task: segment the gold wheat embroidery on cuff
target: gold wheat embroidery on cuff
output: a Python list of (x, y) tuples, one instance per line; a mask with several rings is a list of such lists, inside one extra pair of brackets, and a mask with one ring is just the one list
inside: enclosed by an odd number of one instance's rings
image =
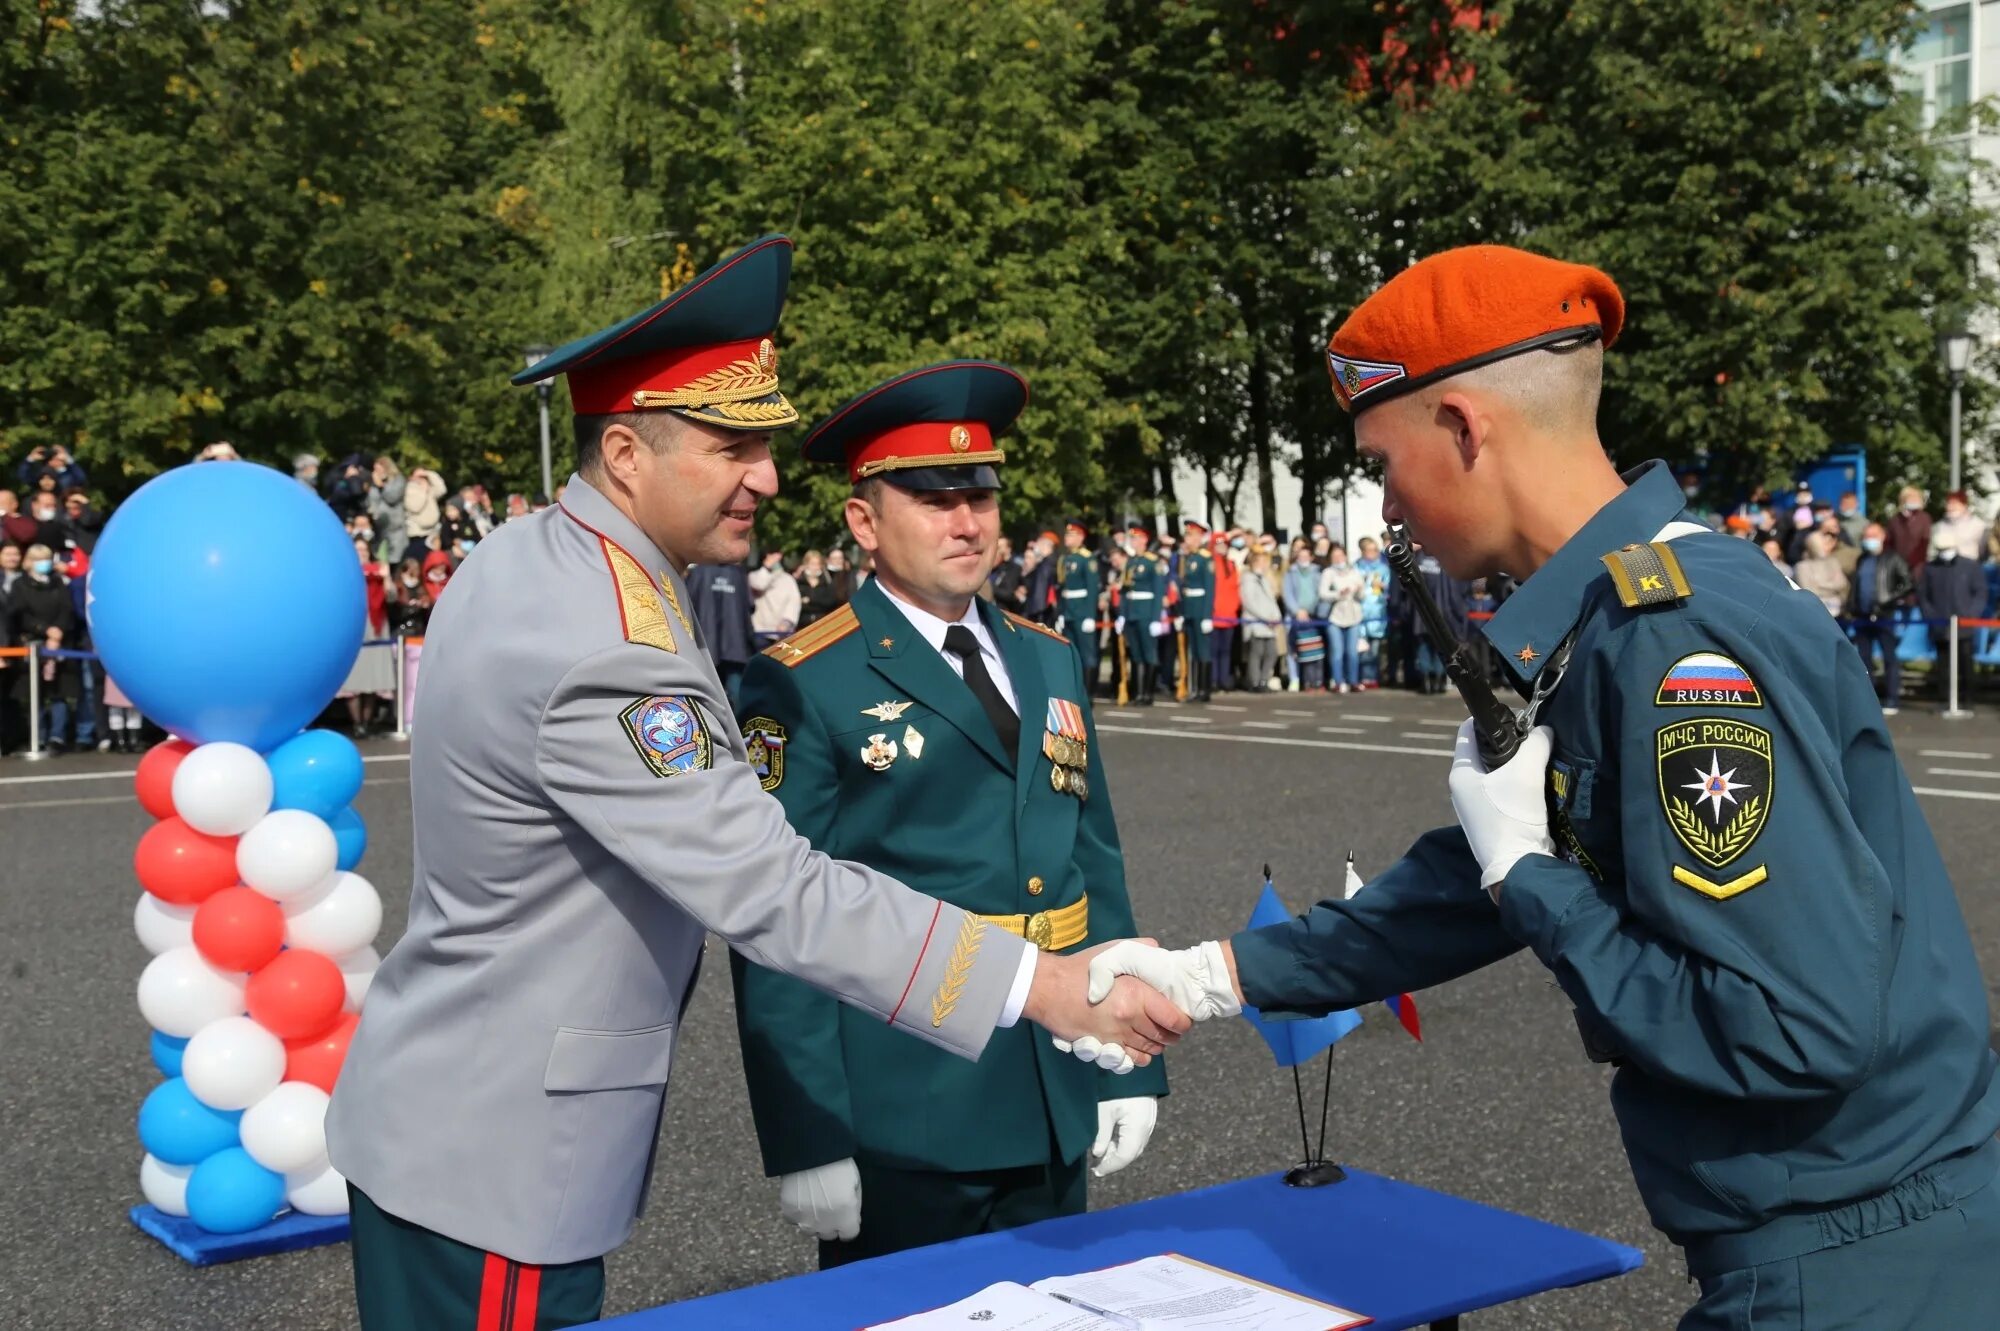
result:
[(964, 917), (939, 988), (931, 1002), (933, 1028), (941, 1027), (957, 1006), (971, 972), (986, 926), (983, 920), (968, 913)]

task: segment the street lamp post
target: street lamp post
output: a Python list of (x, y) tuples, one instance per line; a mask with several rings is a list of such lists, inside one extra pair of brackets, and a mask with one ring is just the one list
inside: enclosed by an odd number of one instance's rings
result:
[(1956, 491), (1962, 489), (1961, 428), (1962, 385), (1968, 369), (1973, 337), (1961, 327), (1956, 326), (1941, 335), (1939, 340), (1950, 383), (1949, 435), (1950, 489)]
[[(552, 392), (552, 380), (544, 379), (535, 385), (539, 403), (540, 455), (542, 485), (541, 495), (552, 501), (554, 489), (552, 475), (550, 418), (550, 404)], [(551, 353), (553, 347), (537, 344), (524, 349), (525, 366), (532, 368)]]

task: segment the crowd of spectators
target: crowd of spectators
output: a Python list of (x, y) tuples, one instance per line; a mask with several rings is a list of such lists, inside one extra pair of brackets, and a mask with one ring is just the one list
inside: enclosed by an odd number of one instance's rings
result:
[[(2000, 530), (1979, 518), (1959, 491), (1933, 509), (1922, 489), (1905, 486), (1887, 512), (1867, 514), (1856, 497), (1758, 491), (1727, 505), (1710, 503), (1697, 473), (1681, 477), (1691, 515), (1718, 531), (1757, 543), (1778, 570), (1843, 620), (1893, 714), (1904, 690), (1899, 652), (1912, 620), (1923, 620), (1941, 659), (1956, 649), (1963, 679), (1971, 677), (1974, 634), (1949, 632), (1948, 621), (1994, 617), (2000, 608)], [(1347, 693), (1390, 687), (1437, 694), (1448, 688), (1443, 667), (1382, 555), (1383, 539), (1364, 535), (1351, 550), (1318, 524), (1296, 539), (1238, 527), (1214, 533), (1215, 581), (1208, 638), (1188, 634), (1170, 597), (1171, 634), (1163, 643), (1163, 678), (1170, 686), (1191, 642), (1210, 655), (1215, 689)], [(41, 734), (48, 750), (139, 749), (145, 722), (92, 659), (83, 583), (107, 515), (85, 469), (59, 445), (32, 449), (15, 467), (13, 488), (0, 488), (0, 647), (35, 646)], [(293, 478), (323, 498), (350, 535), (367, 590), (367, 640), (420, 637), (453, 572), (500, 523), (547, 507), (549, 497), (509, 494), (498, 511), (480, 483), (454, 488), (432, 467), (401, 468), (392, 457), (355, 452), (328, 466), (312, 453), (293, 458)], [(836, 546), (791, 558), (783, 548), (767, 547), (752, 566), (697, 566), (688, 573), (689, 595), (730, 688), (754, 652), (840, 608), (872, 571), (865, 553)], [(1006, 537), (982, 594), (1007, 609), (1056, 625), (1059, 544), (1046, 530), (1016, 549)], [(358, 736), (393, 724), (394, 651), (364, 649), (340, 691), (338, 714)], [(1419, 549), (1418, 573), (1461, 638), (1511, 592), (1511, 581), (1454, 579)], [(1103, 692), (1116, 687), (1118, 588), (1131, 548), (1121, 532), (1094, 550), (1104, 594), (1095, 617)], [(29, 663), (0, 657), (0, 753), (22, 748), (28, 732)], [(1153, 545), (1176, 579), (1183, 553), (1171, 532)], [(197, 461), (237, 459), (229, 443), (202, 448)]]
[[(0, 657), (0, 753), (17, 751), (28, 744), (30, 694), (40, 700), (39, 735), (49, 754), (88, 750), (136, 751), (160, 733), (148, 725), (94, 659), (84, 607), (85, 579), (106, 516), (84, 468), (60, 445), (34, 449), (16, 466), (12, 489), (0, 489), (0, 647), (42, 649), (33, 665), (18, 656)], [(546, 507), (548, 499), (511, 493), (497, 514), (483, 484), (452, 489), (435, 469), (417, 467), (407, 473), (388, 455), (351, 454), (330, 466), (303, 452), (292, 460), (292, 477), (324, 499), (350, 536), (367, 590), (367, 642), (341, 688), (336, 713), (359, 737), (376, 728), (392, 728), (397, 652), (383, 640), (421, 636), (452, 573), (499, 522)], [(221, 441), (199, 450), (195, 462), (240, 460), (233, 446)]]

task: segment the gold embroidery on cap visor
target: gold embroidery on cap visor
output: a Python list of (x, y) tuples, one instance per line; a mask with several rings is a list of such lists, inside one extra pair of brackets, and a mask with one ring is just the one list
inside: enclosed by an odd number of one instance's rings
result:
[(1002, 464), (1006, 459), (1005, 451), (996, 449), (990, 451), (892, 457), (878, 459), (865, 463), (858, 469), (857, 480), (887, 472), (930, 466), (967, 466), (981, 463)]
[(672, 391), (642, 390), (632, 394), (632, 406), (638, 410), (672, 408), (695, 418), (733, 428), (773, 428), (798, 422), (798, 412), (780, 390), (777, 373), (778, 353), (770, 339), (763, 340), (753, 357), (736, 360)]

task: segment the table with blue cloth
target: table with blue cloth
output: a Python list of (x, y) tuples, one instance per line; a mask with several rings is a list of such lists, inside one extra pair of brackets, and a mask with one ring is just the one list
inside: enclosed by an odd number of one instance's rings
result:
[(887, 1255), (838, 1268), (625, 1315), (599, 1324), (627, 1331), (848, 1331), (952, 1303), (998, 1281), (1026, 1284), (1172, 1252), (1370, 1316), (1375, 1328), (1456, 1328), (1459, 1315), (1541, 1292), (1623, 1274), (1639, 1267), (1644, 1256), (1631, 1247), (1357, 1170), (1349, 1170), (1345, 1181), (1319, 1188), (1290, 1188), (1275, 1174)]

